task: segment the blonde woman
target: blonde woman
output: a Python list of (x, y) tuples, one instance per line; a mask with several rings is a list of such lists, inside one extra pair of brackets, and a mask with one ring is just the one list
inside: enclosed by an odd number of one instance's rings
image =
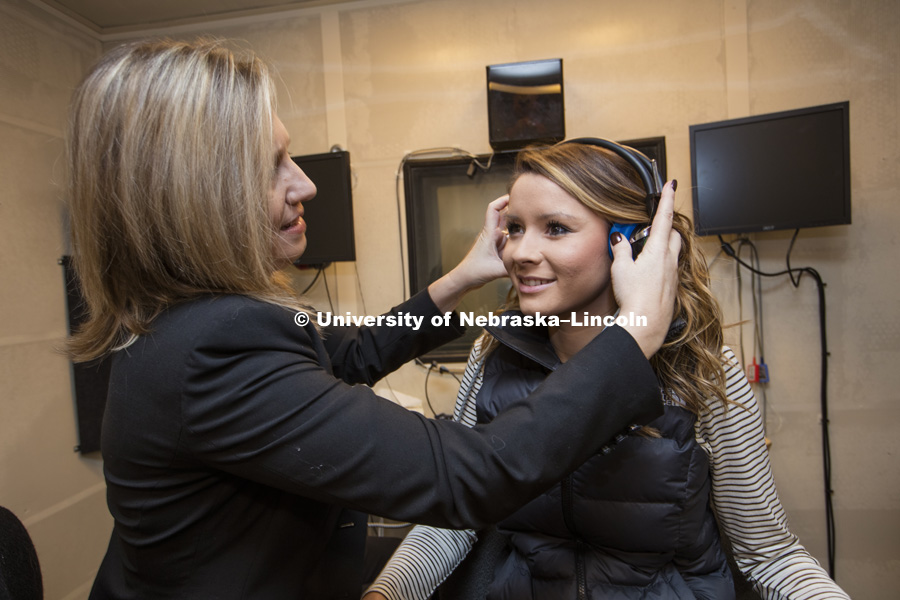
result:
[[(708, 274), (687, 218), (675, 213), (673, 226), (682, 240), (675, 314), (684, 326), (650, 359), (665, 395), (665, 414), (618, 444), (607, 454), (596, 454), (544, 494), (500, 522), (497, 529), (508, 538), (508, 548), (496, 568), (486, 597), (492, 600), (584, 600), (644, 598), (729, 600), (736, 593), (718, 532), (717, 518), (733, 547), (738, 567), (764, 599), (847, 599), (790, 532), (772, 480), (758, 408), (752, 392), (732, 352), (723, 346), (720, 313), (707, 285)], [(475, 343), (457, 401), (455, 419), (471, 427), (493, 422), (518, 401), (558, 374), (613, 316), (630, 315), (613, 289), (611, 273), (616, 269), (606, 248), (611, 225), (646, 222), (645, 190), (637, 173), (620, 154), (588, 144), (566, 143), (551, 147), (521, 151), (509, 198), (503, 261), (513, 283), (513, 298), (508, 315), (559, 315), (560, 325), (543, 327), (510, 326), (490, 327)], [(474, 532), (417, 527), (410, 533), (364, 599), (414, 600), (427, 598), (465, 556), (477, 538)]]
[(631, 262), (625, 243), (618, 246), (622, 303), (650, 318), (649, 327), (615, 328), (599, 336), (546, 386), (484, 429), (428, 420), (377, 397), (366, 386), (410, 359), (461, 333), (458, 328), (432, 325), (432, 318), (452, 310), (464, 293), (502, 274), (500, 216), (505, 197), (488, 206), (484, 232), (459, 267), (392, 311), (422, 317), (422, 327), (318, 328), (307, 321), (307, 309), (280, 280), (277, 270), (301, 254), (306, 246), (303, 204), (315, 196), (315, 186), (290, 159), (288, 134), (276, 114), (271, 81), (264, 64), (251, 55), (237, 56), (218, 43), (160, 41), (121, 46), (102, 58), (75, 92), (69, 136), (69, 189), (75, 262), (90, 312), (86, 325), (71, 339), (70, 352), (77, 361), (112, 355), (112, 369), (102, 431), (102, 454), (114, 529), (90, 598), (120, 598), (333, 598), (358, 596), (365, 527), (356, 510), (447, 527), (477, 527), (505, 516), (586, 459), (627, 424), (653, 419), (662, 408), (648, 359), (661, 344), (671, 316), (679, 238), (669, 230), (673, 199), (668, 193), (645, 257)]

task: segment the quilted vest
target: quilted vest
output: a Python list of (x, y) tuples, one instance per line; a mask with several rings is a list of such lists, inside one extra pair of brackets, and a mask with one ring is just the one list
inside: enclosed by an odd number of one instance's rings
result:
[[(711, 508), (708, 456), (694, 439), (695, 415), (675, 405), (667, 405), (664, 415), (649, 425), (660, 431), (660, 439), (631, 434), (615, 446), (611, 453), (595, 455), (567, 478), (499, 524), (499, 529), (510, 538), (511, 553), (496, 571), (488, 600), (694, 599), (734, 600), (734, 587)], [(483, 382), (477, 396), (478, 422), (487, 422), (502, 411), (508, 403), (533, 391), (559, 363), (545, 335), (538, 331), (508, 328), (490, 332), (503, 342), (486, 360)]]

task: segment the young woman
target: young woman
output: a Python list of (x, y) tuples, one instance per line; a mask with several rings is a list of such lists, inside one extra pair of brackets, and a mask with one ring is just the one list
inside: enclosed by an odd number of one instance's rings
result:
[(448, 527), (477, 527), (504, 517), (574, 468), (630, 423), (651, 420), (662, 410), (655, 378), (647, 359), (661, 346), (671, 315), (679, 240), (669, 226), (674, 198), (667, 192), (647, 257), (631, 262), (624, 244), (618, 244), (622, 304), (650, 318), (649, 327), (618, 327), (599, 336), (545, 389), (536, 392), (484, 429), (473, 430), (454, 423), (430, 421), (379, 398), (367, 386), (405, 362), (460, 333), (457, 328), (434, 326), (430, 319), (453, 309), (464, 292), (504, 273), (497, 251), (503, 237), (498, 220), (506, 198), (490, 204), (483, 233), (461, 265), (392, 312), (422, 316), (423, 327), (316, 328), (303, 305), (280, 280), (276, 270), (302, 254), (306, 243), (302, 204), (315, 196), (315, 186), (290, 159), (288, 135), (275, 113), (271, 80), (264, 65), (253, 56), (238, 57), (217, 43), (146, 42), (116, 48), (98, 63), (75, 92), (69, 134), (69, 192), (75, 262), (89, 310), (89, 320), (70, 342), (76, 361), (113, 355), (102, 437), (108, 504), (116, 524), (90, 598), (338, 598), (358, 596), (365, 527), (356, 510)]
[[(501, 522), (497, 528), (509, 538), (506, 558), (497, 566), (488, 596), (491, 600), (644, 598), (728, 600), (736, 595), (719, 538), (717, 518), (732, 544), (738, 566), (764, 598), (809, 599), (848, 598), (790, 533), (774, 487), (757, 402), (732, 352), (723, 346), (719, 309), (707, 286), (706, 264), (694, 243), (689, 220), (676, 213), (673, 226), (682, 238), (676, 312), (686, 325), (650, 359), (664, 392), (665, 414), (612, 448), (612, 452), (594, 455), (553, 488)], [(548, 148), (524, 150), (519, 156), (506, 217), (508, 236), (502, 259), (513, 283), (511, 314), (560, 316), (558, 327), (501, 326), (488, 329), (474, 345), (457, 401), (455, 419), (469, 426), (493, 422), (518, 400), (558, 373), (604, 326), (590, 323), (590, 317), (627, 316), (613, 289), (607, 242), (611, 223), (640, 223), (647, 220), (642, 182), (630, 165), (617, 154), (591, 145), (565, 143)], [(477, 536), (474, 532), (415, 527), (364, 599), (410, 600), (427, 598), (469, 551)]]

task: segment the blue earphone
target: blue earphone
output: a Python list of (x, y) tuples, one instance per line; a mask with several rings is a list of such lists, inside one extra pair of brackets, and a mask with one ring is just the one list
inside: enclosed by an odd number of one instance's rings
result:
[[(649, 225), (643, 224), (627, 224), (613, 223), (610, 229), (610, 239), (612, 234), (618, 232), (633, 245), (633, 256), (636, 257), (643, 247), (643, 242), (636, 247), (634, 245), (638, 240), (632, 240), (632, 236), (639, 227), (643, 227), (647, 229), (647, 233), (649, 234)], [(613, 258), (612, 242), (611, 239), (608, 243), (608, 250), (610, 258)], [(646, 237), (640, 239), (646, 239)]]
[[(663, 185), (656, 161), (649, 158), (642, 153), (632, 148), (601, 138), (590, 138), (586, 137), (567, 140), (560, 143), (565, 144), (573, 143), (596, 146), (612, 151), (627, 161), (637, 172), (643, 183), (646, 193), (645, 201), (650, 222), (654, 217), (657, 205), (661, 195)], [(610, 236), (617, 232), (624, 236), (632, 245), (633, 256), (636, 257), (642, 249), (650, 230), (650, 223), (641, 224), (625, 224), (613, 223), (610, 229)], [(611, 240), (608, 244), (609, 257), (613, 257)]]

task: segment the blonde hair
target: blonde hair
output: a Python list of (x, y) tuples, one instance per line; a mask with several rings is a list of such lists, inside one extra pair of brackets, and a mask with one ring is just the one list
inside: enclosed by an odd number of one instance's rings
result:
[[(697, 414), (708, 408), (709, 399), (718, 399), (726, 404), (725, 377), (721, 355), (723, 340), (720, 309), (708, 286), (709, 277), (705, 259), (695, 243), (695, 237), (689, 219), (676, 212), (673, 227), (683, 239), (678, 268), (679, 286), (675, 303), (675, 316), (685, 320), (687, 326), (673, 339), (667, 340), (650, 361), (664, 390), (678, 397), (690, 411)], [(531, 173), (546, 177), (597, 214), (611, 223), (645, 223), (648, 219), (644, 201), (645, 193), (642, 181), (631, 165), (616, 153), (596, 146), (568, 143), (550, 147), (525, 149), (518, 154), (513, 182), (522, 174)], [(491, 350), (497, 342), (484, 332), (482, 356)], [(513, 288), (506, 308), (518, 307), (518, 301)]]
[(193, 43), (162, 40), (122, 45), (104, 56), (92, 69), (73, 95), (68, 139), (68, 184), (74, 263), (88, 308), (88, 320), (69, 341), (68, 350), (76, 361), (96, 358), (150, 330), (150, 323), (166, 306), (205, 294), (242, 294), (296, 309), (298, 301), (276, 273), (273, 251), (276, 234), (267, 214), (266, 201), (273, 177), (273, 86), (266, 66), (252, 54), (240, 58), (217, 41), (203, 40)]

